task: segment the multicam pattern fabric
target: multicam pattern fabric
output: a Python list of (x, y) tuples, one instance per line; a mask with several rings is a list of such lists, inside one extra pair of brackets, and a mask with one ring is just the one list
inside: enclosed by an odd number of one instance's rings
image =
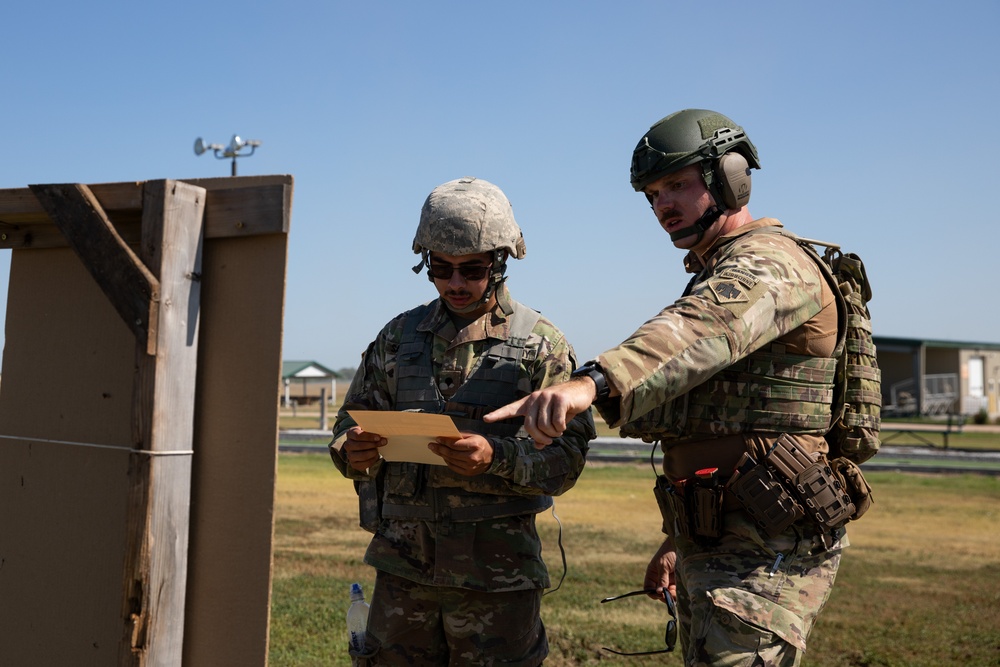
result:
[(750, 431), (776, 433), (825, 433), (830, 425), (837, 360), (758, 350), (720, 372), (685, 395), (653, 410), (639, 418), (622, 426), (620, 432), (623, 437), (638, 437), (648, 442), (690, 438), (699, 439), (744, 433)]
[[(378, 569), (427, 585), (450, 586), (482, 591), (513, 591), (547, 587), (550, 583), (532, 513), (476, 521), (447, 522), (385, 518), (379, 525), (364, 560)], [(510, 495), (532, 497), (560, 495), (574, 485), (583, 469), (589, 440), (595, 436), (592, 417), (589, 410), (574, 419), (566, 433), (552, 445), (538, 451), (528, 437), (493, 437), (494, 460), (485, 474), (455, 481), (450, 494), (448, 488), (436, 489), (444, 494), (442, 504), (459, 507), (470, 492), (493, 493), (502, 486), (505, 496), (490, 496), (506, 501)], [(435, 301), (417, 329), (433, 337), (432, 360), (438, 390), (445, 401), (454, 396), (485, 349), (498, 340), (507, 340), (511, 330), (509, 293), (503, 288), (496, 309), (459, 330), (440, 301)], [(334, 426), (335, 442), (330, 451), (335, 464), (346, 477), (361, 481), (371, 480), (387, 462), (382, 461), (364, 474), (349, 467), (335, 444), (354, 423), (346, 412), (352, 409), (397, 410), (391, 377), (408, 363), (398, 355), (407, 312), (387, 324), (366, 352)], [(531, 332), (516, 380), (515, 398), (568, 378), (575, 365), (575, 354), (561, 332), (542, 316)], [(428, 466), (414, 464), (415, 472), (409, 479), (414, 503), (423, 504), (424, 486), (457, 475), (429, 474)], [(394, 503), (407, 495), (400, 489), (394, 489)], [(484, 423), (482, 433), (490, 432)]]
[[(752, 229), (770, 225), (781, 226), (777, 220), (764, 218), (745, 226), (718, 249), (709, 264), (694, 279), (685, 295), (637, 330), (627, 341), (597, 358), (608, 379), (621, 393), (621, 403), (597, 406), (611, 427), (619, 427), (657, 410), (639, 425), (626, 430), (634, 438), (658, 422), (665, 425), (653, 438), (678, 437), (691, 431), (706, 436), (753, 430), (758, 415), (748, 414), (751, 394), (758, 400), (765, 394), (739, 385), (741, 378), (775, 394), (775, 413), (790, 414), (804, 413), (805, 432), (821, 432), (829, 425), (830, 404), (820, 405), (833, 385), (835, 361), (791, 358), (779, 351), (762, 349), (806, 323), (822, 310), (821, 291), (824, 279), (814, 261), (799, 248), (794, 240), (775, 234), (745, 234)], [(805, 378), (813, 386), (806, 394), (796, 395), (789, 389)], [(714, 378), (717, 382), (692, 396), (690, 392), (726, 369), (729, 374)], [(779, 370), (790, 369), (783, 378), (768, 373), (777, 367), (760, 364), (776, 364)], [(732, 366), (761, 349), (743, 368)], [(763, 424), (764, 430), (783, 431), (777, 424)], [(715, 400), (708, 396), (706, 389), (717, 394)]]
[(815, 529), (805, 525), (795, 526), (772, 538), (761, 532), (743, 512), (732, 512), (725, 515), (725, 534), (716, 546), (701, 546), (682, 538), (675, 540), (679, 555), (677, 571), (679, 638), (687, 666), (711, 665), (715, 667), (792, 667), (798, 665), (806, 648), (806, 640), (832, 589), (840, 563), (842, 551), (849, 544), (844, 528), (837, 529), (832, 547), (826, 550)]
[(831, 262), (834, 279), (840, 283), (840, 292), (844, 294), (847, 307), (847, 323), (844, 355), (841, 360), (839, 370), (843, 377), (844, 391), (843, 412), (835, 417), (835, 423), (827, 437), (831, 444), (832, 453), (841, 455), (856, 463), (862, 463), (877, 454), (881, 444), (879, 438), (882, 400), (881, 387), (881, 371), (878, 365), (876, 349), (872, 337), (871, 315), (867, 305), (872, 296), (871, 289), (863, 263), (857, 255), (845, 254)]

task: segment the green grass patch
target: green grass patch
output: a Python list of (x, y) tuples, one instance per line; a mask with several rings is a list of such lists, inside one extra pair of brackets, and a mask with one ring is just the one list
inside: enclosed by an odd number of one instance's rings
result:
[[(812, 635), (803, 667), (951, 667), (1000, 664), (1000, 479), (979, 475), (940, 475), (869, 472), (877, 504), (849, 530), (850, 540), (833, 594)], [(570, 570), (561, 589), (543, 599), (543, 615), (552, 648), (546, 666), (597, 665), (612, 659), (628, 665), (680, 664), (679, 657), (617, 658), (600, 651), (602, 645), (637, 651), (661, 646), (666, 613), (661, 605), (639, 598), (609, 606), (598, 604), (601, 598), (640, 587), (647, 562), (660, 540), (659, 517), (651, 491), (653, 474), (648, 465), (591, 464), (575, 488), (556, 500), (555, 511), (561, 521)], [(347, 666), (345, 621), (349, 584), (358, 580), (370, 595), (375, 572), (361, 561), (370, 535), (357, 527), (357, 502), (352, 483), (341, 477), (325, 454), (282, 454), (279, 459), (269, 666), (274, 667)], [(550, 512), (538, 518), (545, 556), (555, 582), (562, 571), (557, 542), (559, 526)]]
[[(983, 450), (981, 451), (1000, 450), (1000, 433), (994, 432), (965, 430), (960, 433), (949, 433), (947, 442), (950, 449)], [(912, 433), (883, 430), (881, 434), (883, 445), (902, 446), (931, 446), (937, 448), (944, 448), (944, 434), (940, 433), (916, 431)]]

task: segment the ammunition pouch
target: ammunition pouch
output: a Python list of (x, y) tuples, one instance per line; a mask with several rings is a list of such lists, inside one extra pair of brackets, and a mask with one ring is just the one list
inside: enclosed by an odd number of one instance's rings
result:
[(672, 497), (674, 494), (673, 489), (665, 476), (661, 475), (657, 475), (654, 487), (654, 496), (661, 514), (662, 520), (661, 531), (667, 535), (673, 535), (678, 532), (677, 523), (677, 513), (673, 505), (674, 501)]
[(727, 486), (753, 520), (772, 537), (779, 534), (804, 516), (804, 511), (800, 504), (790, 495), (769, 467), (755, 462), (749, 454), (744, 454)]
[(801, 448), (790, 436), (783, 434), (768, 453), (763, 463), (758, 463), (748, 454), (744, 454), (727, 486), (759, 526), (772, 537), (780, 533), (801, 518), (806, 517), (822, 529), (826, 530), (840, 527), (851, 520), (859, 518), (871, 504), (871, 490), (858, 467), (847, 459), (838, 458), (831, 462), (824, 456), (814, 457)]
[(721, 537), (723, 525), (723, 487), (719, 485), (709, 485), (697, 480), (687, 481), (678, 485), (671, 485), (665, 476), (657, 476), (654, 493), (663, 518), (662, 532), (669, 535), (678, 535), (702, 544), (709, 544)]
[(762, 462), (758, 463), (748, 452), (744, 454), (726, 485), (694, 478), (671, 484), (664, 475), (657, 477), (654, 493), (663, 518), (662, 532), (683, 537), (702, 544), (711, 544), (722, 535), (724, 511), (741, 508), (772, 538), (803, 519), (808, 519), (825, 533), (861, 517), (872, 503), (871, 489), (856, 464), (846, 458), (829, 459), (807, 453), (789, 434), (782, 434)]
[(383, 516), (383, 491), (386, 467), (382, 465), (372, 480), (355, 481), (355, 488), (358, 495), (359, 509), (359, 524), (361, 528), (373, 534), (377, 531)]

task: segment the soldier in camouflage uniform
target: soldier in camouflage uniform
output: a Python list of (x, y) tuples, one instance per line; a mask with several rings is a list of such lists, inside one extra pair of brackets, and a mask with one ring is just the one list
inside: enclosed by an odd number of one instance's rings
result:
[[(358, 484), (363, 525), (375, 533), (364, 559), (377, 570), (368, 624), (369, 665), (540, 665), (548, 653), (547, 637), (539, 615), (542, 590), (550, 585), (535, 525), (535, 515), (552, 506), (552, 497), (571, 489), (583, 470), (589, 441), (596, 435), (590, 411), (582, 411), (550, 445), (540, 450), (524, 432), (520, 418), (486, 425), (481, 415), (536, 390), (568, 379), (577, 362), (571, 346), (550, 320), (511, 299), (505, 284), (506, 260), (523, 257), (526, 247), (506, 196), (493, 183), (466, 177), (435, 187), (424, 204), (413, 248), (422, 257), (414, 272), (426, 268), (440, 298), (393, 318), (368, 348), (336, 420), (331, 454), (338, 469)], [(347, 414), (349, 410), (416, 410), (451, 414), (463, 437), (456, 441), (439, 439), (427, 446), (442, 458), (442, 465), (384, 461), (377, 448), (386, 442), (379, 434), (363, 432)]]
[(581, 367), (568, 382), (551, 387), (486, 416), (486, 420), (525, 416), (527, 430), (541, 444), (561, 433), (569, 418), (594, 404), (611, 427), (620, 427), (622, 435), (660, 443), (665, 458), (656, 493), (664, 518), (666, 538), (647, 568), (644, 587), (677, 599), (679, 634), (687, 665), (740, 666), (782, 666), (799, 664), (810, 630), (828, 598), (847, 539), (843, 525), (821, 526), (808, 517), (764, 530), (730, 489), (745, 454), (760, 463), (781, 442), (811, 461), (828, 451), (824, 434), (830, 425), (839, 323), (837, 300), (817, 265), (794, 240), (766, 230), (782, 226), (773, 218), (752, 219), (746, 205), (750, 195), (750, 168), (760, 168), (756, 150), (741, 127), (717, 112), (689, 108), (666, 117), (650, 128), (634, 150), (631, 174), (633, 188), (646, 196), (658, 220), (676, 247), (687, 251), (686, 269), (694, 275), (682, 297), (641, 326), (629, 339)]

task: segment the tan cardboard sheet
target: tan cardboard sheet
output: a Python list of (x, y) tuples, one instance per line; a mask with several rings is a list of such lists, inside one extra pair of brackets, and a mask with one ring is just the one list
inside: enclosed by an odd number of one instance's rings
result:
[(429, 450), (427, 445), (437, 437), (458, 438), (462, 436), (449, 415), (399, 411), (377, 411), (349, 410), (348, 413), (360, 427), (366, 431), (379, 434), (387, 439), (388, 443), (380, 448), (380, 453), (386, 460), (445, 465), (444, 460)]

